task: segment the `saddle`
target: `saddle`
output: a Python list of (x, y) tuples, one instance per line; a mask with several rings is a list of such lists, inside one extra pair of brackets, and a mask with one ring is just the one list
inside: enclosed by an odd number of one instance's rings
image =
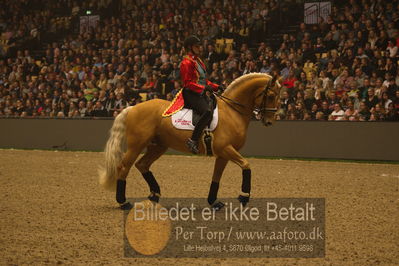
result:
[[(162, 116), (167, 117), (171, 116), (171, 121), (173, 126), (178, 129), (185, 130), (194, 130), (195, 126), (198, 122), (201, 115), (191, 109), (185, 108), (184, 103), (183, 95), (182, 94), (182, 89), (175, 97), (171, 104), (169, 106), (164, 112)], [(212, 138), (213, 134), (210, 132), (214, 131), (217, 126), (218, 122), (218, 114), (217, 101), (213, 93), (209, 98), (208, 104), (210, 105), (212, 112), (212, 118), (208, 125), (204, 130), (204, 132), (202, 140), (206, 149), (206, 154), (210, 156), (213, 155), (212, 146)]]
[[(174, 127), (178, 129), (189, 130), (194, 130), (195, 125), (197, 124), (200, 118), (200, 114), (195, 112), (191, 109), (185, 108), (183, 96), (181, 90), (175, 97), (173, 101), (163, 113), (162, 116), (167, 117), (172, 116), (172, 123)], [(217, 101), (214, 95), (209, 96), (209, 102), (212, 112), (212, 119), (209, 124), (206, 130), (212, 131), (216, 128), (218, 121), (218, 116)]]

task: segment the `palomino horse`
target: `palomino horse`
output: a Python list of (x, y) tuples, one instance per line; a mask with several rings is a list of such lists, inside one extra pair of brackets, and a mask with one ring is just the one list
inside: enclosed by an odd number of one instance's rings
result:
[[(151, 165), (170, 148), (188, 153), (189, 151), (185, 144), (190, 135), (191, 131), (177, 129), (173, 127), (170, 117), (162, 117), (162, 113), (169, 106), (170, 102), (158, 99), (154, 99), (123, 110), (116, 118), (110, 131), (110, 135), (105, 148), (105, 168), (100, 173), (100, 184), (107, 189), (116, 190), (116, 199), (122, 209), (131, 207), (130, 203), (126, 201), (125, 194), (126, 178), (133, 163), (142, 174), (150, 189), (150, 199), (158, 202), (160, 195), (160, 188), (154, 176), (150, 170)], [(242, 170), (242, 190), (238, 200), (244, 205), (249, 201), (251, 185), (251, 174), (250, 165), (246, 159), (242, 157), (238, 151), (245, 143), (247, 130), (252, 114), (256, 109), (264, 125), (270, 125), (274, 120), (274, 116), (279, 100), (280, 86), (277, 80), (269, 75), (261, 73), (251, 73), (238, 78), (231, 83), (218, 100), (219, 118), (218, 125), (213, 133), (213, 152), (216, 158), (212, 180), (208, 197), (208, 203), (217, 209), (223, 207), (222, 202), (216, 202), (220, 179), (228, 161), (236, 163)], [(201, 154), (205, 154), (205, 148), (201, 142), (199, 149)], [(146, 149), (144, 155), (137, 161), (138, 155)]]

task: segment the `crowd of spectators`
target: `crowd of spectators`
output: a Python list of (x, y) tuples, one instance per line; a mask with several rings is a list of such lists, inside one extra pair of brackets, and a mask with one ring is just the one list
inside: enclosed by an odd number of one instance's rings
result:
[(334, 6), (331, 15), (325, 20), (321, 19), (319, 24), (308, 26), (302, 23), (296, 35), (284, 35), (280, 48), (267, 59), (264, 64), (267, 68), (274, 64), (282, 77), (285, 88), (281, 96), (281, 109), (277, 115), (277, 119), (296, 120), (338, 120), (361, 121), (399, 121), (399, 99), (399, 72), (398, 65), (399, 55), (398, 51), (399, 41), (399, 8), (398, 1), (352, 1), (341, 10)]
[[(63, 38), (43, 46), (45, 55), (37, 58), (31, 55), (31, 49), (15, 49), (14, 56), (9, 54), (0, 59), (0, 116), (99, 117), (114, 116), (127, 106), (155, 98), (171, 100), (180, 89), (179, 64), (184, 53), (182, 46), (184, 39), (191, 34), (196, 34), (203, 40), (202, 57), (208, 67), (208, 76), (211, 81), (227, 85), (243, 74), (254, 72), (262, 72), (280, 76), (282, 80), (281, 107), (276, 115), (279, 120), (338, 120), (363, 121), (398, 120), (399, 96), (398, 46), (399, 12), (398, 1), (350, 1), (343, 7), (333, 6), (331, 16), (315, 25), (300, 24), (298, 32), (282, 35), (281, 46), (274, 49), (264, 40), (273, 33), (273, 23), (281, 20), (282, 3), (272, 0), (240, 1), (236, 0), (174, 1), (118, 1), (104, 0), (78, 1), (62, 0), (48, 5), (64, 19), (56, 23), (50, 10), (37, 13), (22, 12), (29, 5), (45, 5), (47, 0), (19, 0), (12, 3), (16, 11), (15, 15), (0, 13), (0, 30), (10, 36), (30, 36), (35, 29), (39, 32), (64, 30)], [(75, 34), (71, 29), (76, 18), (88, 9), (93, 13), (101, 16), (99, 22), (88, 30)], [(220, 51), (217, 46), (217, 40), (234, 39), (234, 47)]]

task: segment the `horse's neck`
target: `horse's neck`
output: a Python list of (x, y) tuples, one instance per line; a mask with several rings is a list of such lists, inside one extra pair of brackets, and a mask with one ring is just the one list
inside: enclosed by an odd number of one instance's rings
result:
[(226, 91), (225, 95), (224, 96), (237, 102), (245, 106), (251, 111), (254, 109), (254, 105), (256, 89), (260, 87), (263, 87), (266, 83), (265, 79), (261, 79), (259, 78), (257, 79), (249, 80), (245, 82), (242, 84), (237, 85), (237, 87), (233, 88), (230, 90)]
[(254, 101), (255, 87), (250, 84), (243, 84), (239, 87), (231, 89), (222, 95), (231, 100), (226, 100), (226, 104), (230, 106), (231, 111), (236, 115), (237, 119), (241, 120), (245, 128), (247, 128), (252, 116), (252, 112), (254, 109)]
[(252, 91), (248, 91), (242, 90), (240, 91), (234, 91), (230, 93), (226, 94), (226, 97), (246, 107), (246, 109), (251, 110), (255, 109), (254, 108), (254, 97), (252, 96), (253, 92)]

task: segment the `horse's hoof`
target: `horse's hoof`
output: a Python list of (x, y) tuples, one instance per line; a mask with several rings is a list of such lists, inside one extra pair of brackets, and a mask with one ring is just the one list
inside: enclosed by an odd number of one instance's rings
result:
[(133, 207), (131, 203), (127, 201), (127, 202), (124, 203), (120, 205), (120, 209), (123, 210), (129, 210), (133, 208), (131, 207)]
[(159, 203), (160, 195), (157, 193), (152, 192), (148, 197), (149, 200), (156, 203)]
[(212, 205), (212, 209), (216, 210), (217, 211), (221, 210), (225, 205), (225, 204), (219, 201), (220, 202), (217, 202)]
[(239, 201), (242, 205), (243, 206), (245, 207), (249, 201), (249, 196), (247, 196), (239, 195), (238, 199)]

